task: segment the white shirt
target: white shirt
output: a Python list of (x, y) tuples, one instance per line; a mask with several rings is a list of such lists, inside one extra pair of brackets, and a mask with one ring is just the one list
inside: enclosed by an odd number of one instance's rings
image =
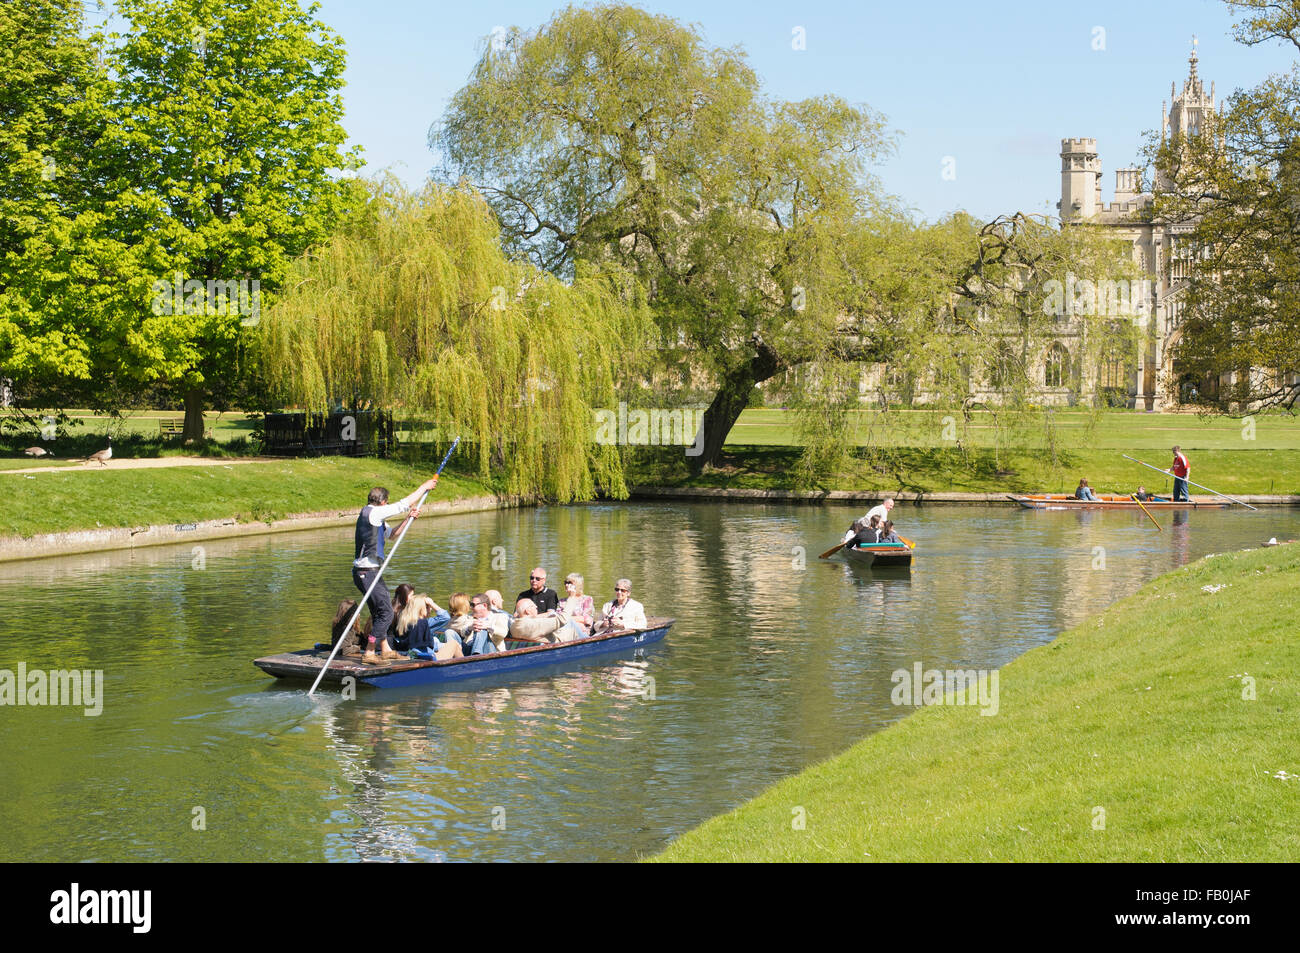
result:
[(611, 601), (604, 604), (596, 621), (598, 625), (603, 620), (608, 619), (616, 623), (612, 628), (643, 629), (648, 627), (644, 609), (641, 603), (629, 597), (622, 607), (617, 606), (615, 602)]
[[(879, 516), (880, 520), (880, 525), (883, 527), (884, 522), (888, 519), (889, 510), (882, 503), (869, 510), (866, 515), (862, 517), (860, 521), (861, 525), (865, 526), (869, 523), (872, 516)], [(846, 543), (853, 539), (857, 532), (851, 526), (842, 538), (842, 542)]]

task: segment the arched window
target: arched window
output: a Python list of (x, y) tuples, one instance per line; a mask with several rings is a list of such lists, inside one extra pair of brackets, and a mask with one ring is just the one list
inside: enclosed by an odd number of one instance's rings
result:
[(1046, 353), (1044, 379), (1045, 386), (1058, 388), (1064, 386), (1067, 378), (1068, 350), (1061, 344), (1057, 342), (1049, 346)]

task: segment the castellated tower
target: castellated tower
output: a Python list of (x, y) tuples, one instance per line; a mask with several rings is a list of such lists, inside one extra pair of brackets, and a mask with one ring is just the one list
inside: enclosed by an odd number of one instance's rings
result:
[(1061, 157), (1062, 161), (1061, 200), (1058, 206), (1062, 223), (1085, 221), (1093, 218), (1101, 210), (1101, 166), (1095, 138), (1069, 138), (1062, 140)]

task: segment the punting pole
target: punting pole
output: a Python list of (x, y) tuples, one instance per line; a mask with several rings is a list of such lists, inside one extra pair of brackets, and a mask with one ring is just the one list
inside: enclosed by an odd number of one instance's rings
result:
[(1171, 472), (1145, 463), (1125, 454), (1120, 455), (1145, 467), (1175, 478), (1176, 479), (1184, 479), (1189, 485), (1206, 490), (1214, 495), (1228, 500), (1243, 506), (1251, 510), (1257, 510), (1257, 508), (1249, 504), (1213, 490), (1203, 485), (1176, 476)]
[[(408, 515), (404, 520), (397, 538), (356, 609), (348, 624), (342, 631), (345, 634), (350, 632), (387, 566), (405, 537), (404, 527), (412, 520)], [(345, 639), (340, 636), (333, 647), (327, 660), (321, 668), (308, 694), (312, 696)], [(460, 441), (458, 436), (447, 452), (435, 475), (440, 475)], [(420, 509), (427, 498), (428, 490), (420, 498), (415, 507)]]
[(1130, 494), (1131, 498), (1140, 506), (1143, 511), (1151, 520), (1155, 524), (1158, 531), (1162, 531), (1161, 526), (1138, 498), (1136, 494)]

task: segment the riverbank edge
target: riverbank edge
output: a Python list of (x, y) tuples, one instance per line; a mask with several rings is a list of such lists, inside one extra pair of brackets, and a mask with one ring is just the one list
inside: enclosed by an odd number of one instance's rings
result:
[[(859, 861), (873, 857), (870, 853), (856, 853), (850, 857), (835, 856), (821, 844), (822, 853), (808, 853), (807, 840), (801, 841), (799, 852), (768, 856), (764, 852), (775, 845), (763, 841), (774, 831), (806, 829), (790, 823), (790, 811), (785, 802), (802, 805), (800, 812), (821, 808), (836, 800), (842, 804), (866, 803), (872, 793), (852, 783), (862, 779), (850, 776), (855, 764), (873, 764), (872, 773), (892, 772), (891, 783), (898, 783), (900, 774), (923, 777), (937, 757), (917, 756), (905, 764), (889, 746), (926, 744), (936, 751), (959, 751), (988, 744), (988, 734), (979, 737), (970, 731), (970, 722), (981, 723), (979, 716), (958, 721), (972, 710), (952, 706), (962, 704), (948, 699), (941, 705), (923, 705), (907, 716), (855, 742), (847, 749), (774, 783), (745, 802), (708, 819), (673, 839), (660, 853), (642, 859), (646, 862), (758, 862)], [(1226, 565), (1223, 554), (1212, 554), (1159, 575), (1132, 594), (1058, 634), (1052, 641), (1032, 648), (1003, 666), (1001, 673), (1014, 672), (1017, 677), (1052, 675), (1051, 668), (1061, 663), (1061, 651), (1075, 652), (1096, 650), (1091, 640), (1112, 635), (1108, 623), (1137, 608), (1150, 608), (1151, 601), (1192, 595), (1209, 575), (1210, 561), (1219, 558), (1214, 571)], [(1262, 574), (1258, 564), (1264, 553), (1279, 554), (1293, 573), (1300, 542), (1278, 547), (1249, 548), (1229, 554), (1234, 569), (1217, 577), (1228, 581), (1199, 587), (1201, 592), (1209, 594), (1238, 582), (1247, 588)], [(903, 857), (909, 862), (968, 862), (984, 860), (1014, 860), (1018, 862), (1135, 862), (1178, 862), (1181, 858), (1154, 856), (1102, 857), (972, 856)], [(931, 785), (923, 810), (937, 817), (959, 815), (966, 806), (954, 795), (952, 804), (944, 799), (954, 793)], [(1155, 654), (1147, 670), (1127, 670), (1125, 680), (1136, 685), (1156, 681), (1169, 657)], [(1055, 689), (1074, 701), (1096, 685), (1059, 684)], [(1150, 632), (1177, 630), (1179, 623), (1148, 617), (1143, 624)], [(1050, 810), (1051, 789), (1032, 788), (1044, 811)], [(907, 836), (907, 831), (892, 830), (883, 835), (895, 839)], [(818, 787), (825, 796), (821, 802), (815, 801), (809, 789)], [(1238, 590), (1232, 595), (1235, 601), (1251, 599), (1249, 593)], [(1197, 790), (1198, 799), (1209, 799), (1215, 791)], [(1092, 830), (1106, 830), (1104, 822), (1097, 827), (1094, 807)], [(1236, 680), (1244, 676), (1233, 674), (1231, 694), (1238, 691)], [(911, 834), (918, 840), (919, 823), (911, 823)], [(1026, 732), (1024, 726), (1012, 726), (1005, 732)], [(880, 837), (879, 823), (867, 824)], [(1107, 722), (1103, 731), (1112, 732), (1114, 726)], [(893, 815), (909, 809), (894, 807)], [(751, 828), (762, 826), (762, 837)], [(777, 816), (776, 825), (771, 824), (771, 813)], [(1176, 603), (1163, 610), (1170, 613)], [(953, 840), (952, 831), (943, 835)]]
[[(311, 513), (295, 514), (270, 522), (240, 522), (233, 517), (191, 523), (75, 530), (24, 537), (17, 536), (0, 538), (0, 563), (183, 543), (190, 541), (270, 534), (351, 525), (357, 518), (357, 510), (329, 510)], [(455, 500), (426, 502), (421, 516), (442, 516), (523, 506), (522, 500), (493, 496), (475, 496)]]
[[(876, 502), (890, 496), (900, 503), (912, 503), (918, 506), (931, 503), (988, 505), (1013, 503), (1009, 496), (1024, 494), (957, 492), (942, 491), (930, 492), (900, 491), (894, 492), (827, 490), (800, 491), (792, 490), (771, 490), (751, 488), (675, 487), (635, 486), (630, 488), (631, 499), (714, 499), (757, 502), (842, 503)], [(1253, 505), (1300, 505), (1300, 495), (1238, 495), (1234, 499)], [(1192, 496), (1192, 501), (1204, 505), (1224, 502), (1221, 498), (1205, 495)]]

